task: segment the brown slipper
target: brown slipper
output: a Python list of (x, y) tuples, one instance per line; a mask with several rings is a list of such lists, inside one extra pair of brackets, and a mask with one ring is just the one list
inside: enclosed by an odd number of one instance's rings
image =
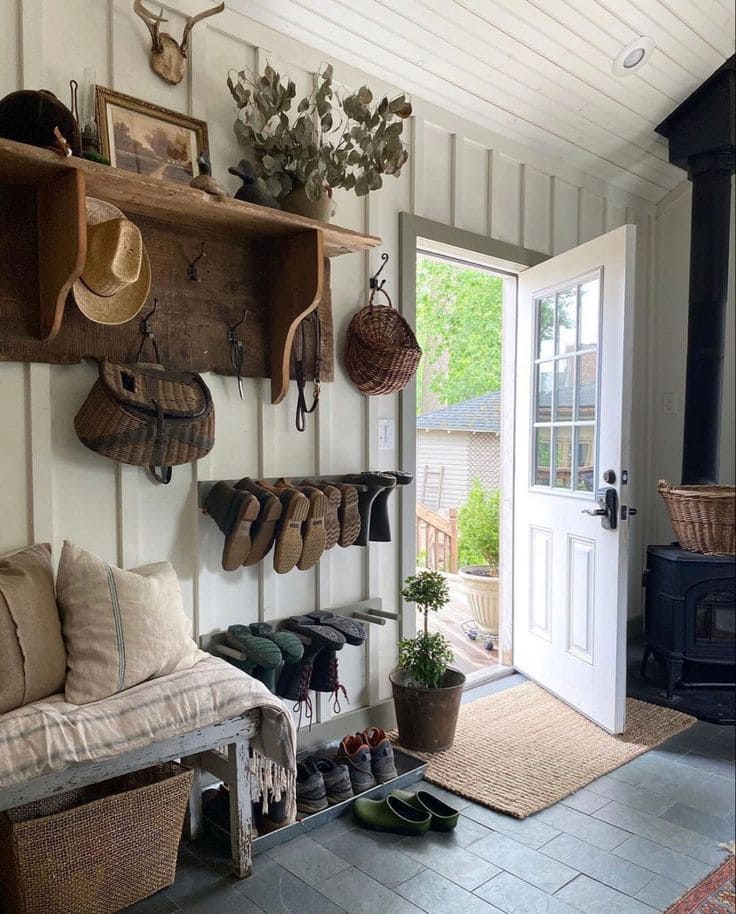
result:
[(326, 538), (325, 551), (333, 548), (338, 542), (340, 535), (339, 511), (342, 499), (340, 491), (336, 486), (323, 482), (304, 479), (299, 486), (313, 486), (322, 491), (326, 498), (326, 511), (325, 518)]
[(212, 488), (205, 502), (205, 509), (213, 518), (224, 535), (225, 539), (222, 556), (222, 566), (225, 571), (232, 571), (241, 566), (247, 559), (251, 549), (251, 528), (259, 513), (260, 507), (258, 499), (251, 493), (238, 490), (225, 482), (218, 482)]
[(272, 547), (276, 534), (277, 523), (281, 517), (283, 509), (280, 499), (275, 495), (265, 491), (254, 483), (252, 479), (245, 477), (235, 484), (236, 489), (248, 491), (258, 499), (260, 506), (260, 511), (251, 531), (251, 547), (250, 552), (243, 564), (247, 567), (256, 564), (264, 559)]

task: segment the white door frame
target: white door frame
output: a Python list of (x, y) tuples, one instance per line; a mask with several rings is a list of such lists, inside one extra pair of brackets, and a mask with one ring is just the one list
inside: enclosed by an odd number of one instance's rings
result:
[[(515, 404), (516, 316), (517, 311), (516, 274), (548, 259), (549, 255), (401, 211), (399, 215), (399, 309), (412, 327), (416, 327), (416, 256), (418, 247), (457, 257), (458, 250), (472, 254), (464, 261), (491, 268), (510, 276), (504, 286), (502, 357), (502, 387), (505, 403)], [(502, 556), (513, 556), (514, 408), (502, 410), (501, 446), (502, 450), (502, 506), (500, 551)], [(415, 518), (416, 514), (416, 489), (413, 485), (401, 488), (399, 533), (401, 549), (399, 590), (404, 579), (416, 570)], [(399, 466), (406, 469), (416, 467), (416, 391), (413, 383), (399, 394)], [(501, 577), (500, 663), (508, 666), (512, 665), (513, 561), (502, 560), (505, 569), (512, 570)], [(400, 637), (410, 637), (416, 633), (416, 614), (413, 606), (404, 602), (399, 593), (398, 598), (401, 606)]]

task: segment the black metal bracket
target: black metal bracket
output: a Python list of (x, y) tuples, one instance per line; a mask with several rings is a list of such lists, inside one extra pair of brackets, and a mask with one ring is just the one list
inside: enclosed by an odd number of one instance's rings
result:
[(199, 281), (198, 270), (196, 266), (199, 260), (207, 257), (206, 246), (206, 242), (202, 242), (200, 253), (192, 261), (188, 261), (187, 272), (187, 277), (192, 281)]
[(385, 252), (381, 256), (382, 263), (377, 272), (370, 277), (369, 282), (369, 286), (371, 290), (383, 291), (383, 286), (385, 285), (386, 279), (382, 279), (379, 283), (378, 278), (388, 262), (389, 258), (389, 254)]

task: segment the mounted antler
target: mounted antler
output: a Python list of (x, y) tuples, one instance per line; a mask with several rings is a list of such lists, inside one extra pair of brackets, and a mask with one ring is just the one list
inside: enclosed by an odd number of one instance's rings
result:
[(213, 8), (193, 16), (187, 17), (181, 42), (177, 42), (170, 34), (160, 31), (160, 24), (168, 21), (163, 16), (163, 8), (157, 16), (145, 8), (140, 0), (134, 0), (133, 9), (146, 25), (151, 36), (152, 44), (150, 55), (151, 68), (164, 80), (173, 85), (180, 83), (185, 73), (189, 38), (190, 31), (199, 21), (222, 12), (226, 6), (224, 2)]

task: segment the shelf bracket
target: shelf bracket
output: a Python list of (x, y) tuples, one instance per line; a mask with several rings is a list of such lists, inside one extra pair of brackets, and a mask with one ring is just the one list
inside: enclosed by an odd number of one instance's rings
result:
[(292, 235), (274, 245), (275, 250), (271, 278), (271, 403), (276, 404), (282, 401), (287, 393), (290, 376), (290, 360), (294, 336), (300, 322), (319, 306), (324, 279), (323, 232), (317, 229)]
[(82, 171), (71, 169), (38, 186), (36, 202), (37, 212), (39, 301), (40, 307), (40, 337), (47, 341), (56, 336), (61, 326), (67, 296), (73, 284), (80, 276), (85, 265), (87, 242), (85, 193), (85, 177)]

